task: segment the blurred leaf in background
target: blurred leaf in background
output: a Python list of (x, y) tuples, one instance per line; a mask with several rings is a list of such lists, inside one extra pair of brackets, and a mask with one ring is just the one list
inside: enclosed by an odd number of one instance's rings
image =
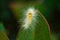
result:
[(4, 32), (5, 34), (6, 32), (6, 31), (2, 22), (0, 22), (0, 31)]
[(0, 40), (9, 40), (7, 36), (4, 32), (0, 31)]

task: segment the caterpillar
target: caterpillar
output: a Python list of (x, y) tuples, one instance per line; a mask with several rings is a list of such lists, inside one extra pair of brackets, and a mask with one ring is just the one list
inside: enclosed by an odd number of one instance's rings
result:
[(29, 8), (26, 13), (26, 17), (24, 21), (26, 23), (23, 25), (25, 29), (27, 29), (31, 23), (34, 17), (35, 13), (33, 8)]
[[(37, 9), (34, 9), (34, 8), (28, 8), (27, 10), (25, 10), (25, 13), (22, 13), (20, 20), (21, 19), (20, 22), (21, 22), (21, 25), (20, 25), (21, 27), (18, 34), (17, 40), (50, 40), (50, 36), (49, 36), (49, 26), (46, 20), (43, 15), (40, 13), (40, 11), (37, 10)], [(46, 36), (46, 37), (45, 37)], [(48, 38), (47, 37), (48, 37)], [(47, 39), (46, 38), (47, 38)]]

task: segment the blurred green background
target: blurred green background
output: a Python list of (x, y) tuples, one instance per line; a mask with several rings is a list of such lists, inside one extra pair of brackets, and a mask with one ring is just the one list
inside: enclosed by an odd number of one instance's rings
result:
[[(45, 17), (46, 18), (50, 26), (50, 30), (51, 30), (51, 36), (52, 36), (52, 40), (60, 40), (60, 0), (0, 0), (0, 30), (2, 30), (3, 32), (5, 32), (5, 29), (7, 30), (8, 33), (9, 33), (10, 30), (10, 33), (12, 35), (12, 38), (13, 36), (17, 36), (15, 34), (18, 34), (16, 33), (18, 31), (18, 28), (16, 27), (19, 24), (16, 22), (17, 21), (14, 16), (13, 12), (11, 10), (8, 5), (9, 5), (9, 3), (11, 3), (11, 2), (19, 2), (19, 1), (27, 3), (26, 2), (29, 2), (29, 1), (39, 1), (40, 4), (39, 4), (39, 6), (36, 6), (41, 12)], [(14, 35), (13, 35), (13, 32), (15, 33)], [(10, 35), (8, 34), (10, 38)], [(16, 31), (16, 32), (13, 31)], [(6, 28), (4, 29), (4, 28)], [(15, 29), (17, 29), (15, 30)]]

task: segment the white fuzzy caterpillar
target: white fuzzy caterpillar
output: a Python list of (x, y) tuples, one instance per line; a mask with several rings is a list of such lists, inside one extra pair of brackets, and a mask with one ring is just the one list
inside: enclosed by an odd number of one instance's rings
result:
[(26, 12), (26, 17), (24, 21), (26, 23), (22, 26), (26, 29), (30, 27), (29, 26), (31, 23), (35, 15), (35, 9), (33, 8), (29, 8)]

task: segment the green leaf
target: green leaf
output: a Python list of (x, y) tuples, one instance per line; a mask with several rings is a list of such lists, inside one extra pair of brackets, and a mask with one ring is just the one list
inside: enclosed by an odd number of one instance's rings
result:
[[(44, 16), (40, 13), (40, 11), (36, 11), (36, 14), (35, 14), (36, 16), (34, 17), (34, 20), (32, 20), (31, 24), (28, 26), (30, 28), (24, 29), (24, 27), (22, 25), (24, 25), (24, 23), (23, 23), (25, 19), (24, 18), (27, 16), (25, 15), (26, 13), (19, 14), (21, 15), (20, 18), (21, 20), (19, 20), (20, 21), (19, 24), (20, 24), (20, 29), (19, 29), (18, 35), (17, 35), (17, 40), (50, 40), (50, 30), (49, 30), (49, 26)], [(25, 27), (26, 27), (26, 26)]]
[(6, 33), (6, 31), (2, 22), (0, 22), (0, 29), (1, 31)]
[(6, 34), (4, 32), (0, 31), (0, 40), (8, 40), (8, 38)]

